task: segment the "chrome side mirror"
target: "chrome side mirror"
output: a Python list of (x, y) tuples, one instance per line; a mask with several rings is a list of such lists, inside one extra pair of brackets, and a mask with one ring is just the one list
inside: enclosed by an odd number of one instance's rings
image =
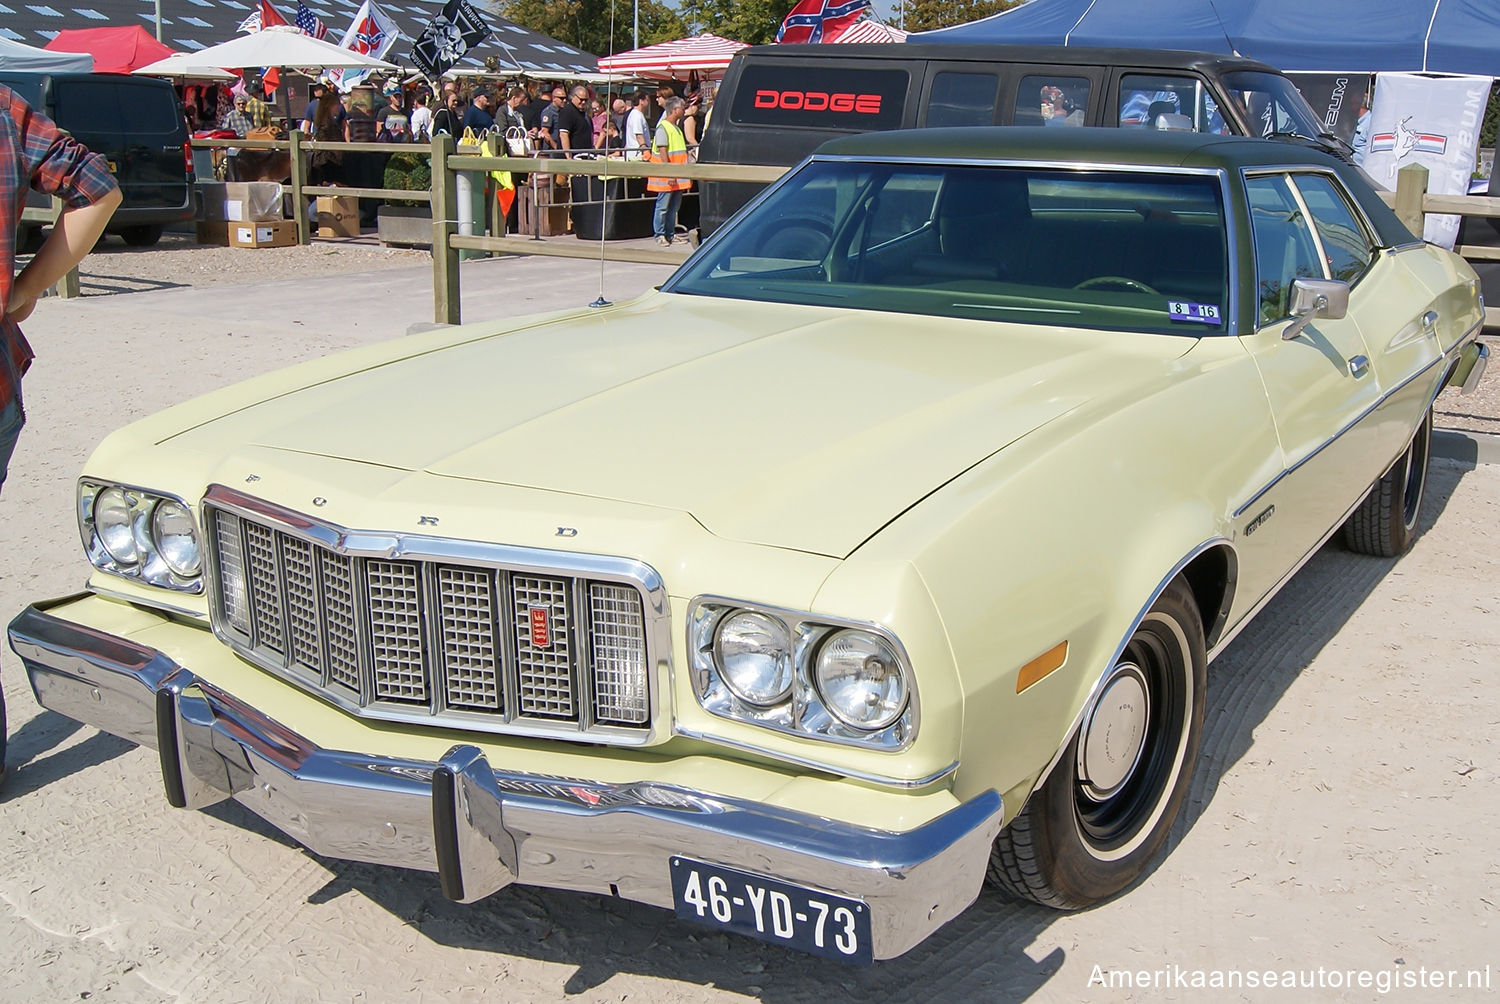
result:
[(1193, 121), (1189, 116), (1176, 113), (1162, 113), (1155, 118), (1154, 129), (1161, 131), (1193, 131)]
[(1291, 312), (1296, 318), (1282, 333), (1283, 340), (1293, 340), (1316, 318), (1335, 320), (1345, 317), (1348, 310), (1349, 285), (1346, 281), (1303, 277), (1293, 280), (1291, 300)]

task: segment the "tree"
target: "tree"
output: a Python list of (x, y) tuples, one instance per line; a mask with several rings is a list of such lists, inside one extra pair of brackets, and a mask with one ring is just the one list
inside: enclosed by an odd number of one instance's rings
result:
[(971, 22), (1018, 6), (1025, 0), (898, 0), (892, 19), (911, 32), (926, 31)]
[(687, 26), (680, 14), (659, 0), (516, 0), (487, 0), (486, 6), (500, 16), (518, 25), (549, 36), (596, 55), (607, 55), (635, 48), (633, 36), (634, 17), (638, 9), (640, 26), (640, 45), (644, 46), (681, 37), (687, 33)]
[(719, 36), (752, 45), (774, 42), (780, 25), (797, 0), (684, 0), (681, 6), (682, 15), (692, 33), (710, 32)]

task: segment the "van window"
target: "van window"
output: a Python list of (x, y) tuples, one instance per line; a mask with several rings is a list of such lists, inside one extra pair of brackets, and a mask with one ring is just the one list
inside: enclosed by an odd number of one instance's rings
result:
[(1168, 74), (1126, 74), (1121, 79), (1119, 97), (1119, 126), (1159, 128), (1161, 114), (1186, 116), (1189, 129), (1196, 132), (1227, 133), (1228, 126), (1202, 81), (1194, 77)]
[(1250, 71), (1238, 71), (1224, 74), (1223, 81), (1231, 96), (1241, 103), (1252, 134), (1265, 137), (1281, 134), (1295, 134), (1310, 138), (1318, 137), (1324, 130), (1324, 126), (1292, 83), (1286, 78), (1276, 74)]
[(906, 96), (911, 78), (906, 69), (778, 65), (766, 63), (745, 65), (729, 111), (733, 123), (782, 127), (795, 126), (854, 131), (871, 131), (898, 128), (902, 123)]
[(934, 75), (927, 108), (925, 123), (927, 127), (994, 125), (999, 83), (999, 77), (994, 74), (944, 71)]
[(174, 133), (178, 127), (176, 102), (163, 90), (153, 87), (137, 87), (115, 81), (85, 80), (63, 80), (54, 82), (52, 95), (57, 121), (70, 131), (79, 134), (161, 135)]
[(1018, 126), (1084, 126), (1091, 82), (1086, 78), (1045, 75), (1030, 75), (1022, 78), (1018, 88), (1013, 123)]

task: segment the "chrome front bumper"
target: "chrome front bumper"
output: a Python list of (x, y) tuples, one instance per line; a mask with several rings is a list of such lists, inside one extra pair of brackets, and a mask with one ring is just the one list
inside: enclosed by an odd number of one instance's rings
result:
[(196, 809), (233, 798), (320, 855), (437, 872), (445, 895), (463, 902), (475, 901), (513, 882), (613, 895), (672, 909), (669, 855), (691, 857), (862, 900), (870, 906), (874, 958), (890, 958), (906, 952), (976, 899), (1003, 815), (1000, 796), (989, 791), (908, 832), (883, 831), (736, 798), (647, 781), (617, 784), (494, 770), (479, 747), (457, 744), (436, 764), (323, 749), (149, 647), (66, 620), (32, 605), (10, 623), (10, 643), (25, 665), (38, 702), (46, 708), (158, 751), (168, 802)]

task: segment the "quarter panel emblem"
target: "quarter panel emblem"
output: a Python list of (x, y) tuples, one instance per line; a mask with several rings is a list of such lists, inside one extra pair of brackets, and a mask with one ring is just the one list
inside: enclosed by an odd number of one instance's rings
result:
[(419, 516), (418, 525), (425, 526), (437, 526), (439, 523), (439, 517), (428, 515)]

